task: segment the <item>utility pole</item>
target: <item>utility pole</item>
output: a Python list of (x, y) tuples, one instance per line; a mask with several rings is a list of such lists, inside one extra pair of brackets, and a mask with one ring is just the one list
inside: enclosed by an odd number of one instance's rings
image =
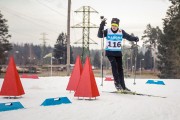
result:
[[(97, 43), (93, 41), (90, 37), (90, 28), (99, 28), (94, 24), (90, 23), (90, 13), (98, 13), (98, 12), (89, 6), (83, 6), (74, 12), (77, 12), (75, 13), (82, 12), (83, 14), (83, 22), (75, 25), (71, 28), (80, 28), (84, 29), (82, 31), (82, 39), (79, 39), (83, 41), (81, 42), (78, 41), (74, 43), (76, 44), (80, 44), (78, 43), (82, 44), (82, 49), (83, 49), (81, 57), (82, 61), (82, 62), (86, 62), (85, 61), (86, 56), (89, 56), (90, 55), (89, 48), (89, 44), (93, 44), (97, 44)], [(90, 39), (93, 42), (91, 43), (90, 43)]]
[(71, 0), (68, 0), (68, 11), (67, 15), (68, 13), (67, 22), (67, 66), (66, 64), (67, 72), (67, 76), (71, 75), (70, 74), (70, 20), (71, 6)]

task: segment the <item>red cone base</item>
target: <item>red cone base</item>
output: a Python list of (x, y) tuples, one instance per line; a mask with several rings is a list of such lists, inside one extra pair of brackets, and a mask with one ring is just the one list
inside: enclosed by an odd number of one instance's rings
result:
[(105, 79), (105, 81), (113, 81), (113, 77), (109, 76), (106, 76)]

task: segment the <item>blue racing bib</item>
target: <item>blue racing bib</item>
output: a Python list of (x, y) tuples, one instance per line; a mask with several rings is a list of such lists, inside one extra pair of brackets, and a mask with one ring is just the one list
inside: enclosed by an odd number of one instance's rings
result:
[(106, 41), (106, 46), (105, 50), (110, 51), (121, 51), (121, 45), (123, 37), (122, 31), (120, 29), (117, 33), (113, 33), (110, 28), (109, 30), (108, 28), (107, 32)]

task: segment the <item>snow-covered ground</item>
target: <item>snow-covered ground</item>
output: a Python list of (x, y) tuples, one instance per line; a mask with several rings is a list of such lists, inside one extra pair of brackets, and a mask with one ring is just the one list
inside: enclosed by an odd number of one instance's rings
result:
[[(101, 78), (96, 78), (96, 82), (100, 93), (100, 96), (95, 99), (97, 100), (80, 100), (74, 96), (74, 92), (65, 91), (68, 83), (69, 77), (40, 77), (40, 79), (21, 79), (25, 92), (22, 98), (16, 99), (7, 99), (3, 97), (0, 97), (0, 103), (12, 102), (20, 101), (25, 108), (25, 109), (14, 110), (12, 111), (0, 112), (0, 120), (180, 120), (180, 80), (166, 79), (161, 80), (167, 85), (159, 85), (145, 84), (148, 79), (136, 79), (136, 85), (133, 85), (133, 79), (125, 79), (128, 88), (136, 92), (150, 94), (167, 97), (168, 98), (149, 97), (143, 96), (129, 95), (117, 94), (102, 92), (105, 91), (115, 91), (114, 85), (112, 81), (104, 81), (103, 87), (100, 86), (101, 82)], [(53, 106), (44, 107), (46, 106), (40, 106), (43, 101), (47, 98), (55, 98), (58, 97), (68, 97), (72, 104), (64, 104)], [(0, 79), (0, 89), (4, 80)]]

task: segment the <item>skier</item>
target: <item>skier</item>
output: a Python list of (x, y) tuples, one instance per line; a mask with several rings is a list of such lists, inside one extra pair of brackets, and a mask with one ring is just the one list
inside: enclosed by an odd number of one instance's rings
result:
[(132, 36), (127, 33), (123, 30), (119, 28), (119, 24), (120, 20), (117, 18), (112, 18), (111, 23), (111, 28), (105, 29), (104, 31), (104, 27), (106, 24), (106, 19), (103, 19), (100, 25), (98, 32), (98, 37), (101, 38), (106, 37), (106, 47), (105, 49), (106, 55), (111, 64), (112, 70), (112, 72), (114, 79), (115, 88), (118, 90), (127, 91), (131, 91), (126, 86), (124, 80), (123, 68), (122, 63), (122, 54), (121, 49), (122, 51), (121, 45), (123, 37), (124, 38), (130, 41), (133, 41), (138, 42), (140, 38)]

